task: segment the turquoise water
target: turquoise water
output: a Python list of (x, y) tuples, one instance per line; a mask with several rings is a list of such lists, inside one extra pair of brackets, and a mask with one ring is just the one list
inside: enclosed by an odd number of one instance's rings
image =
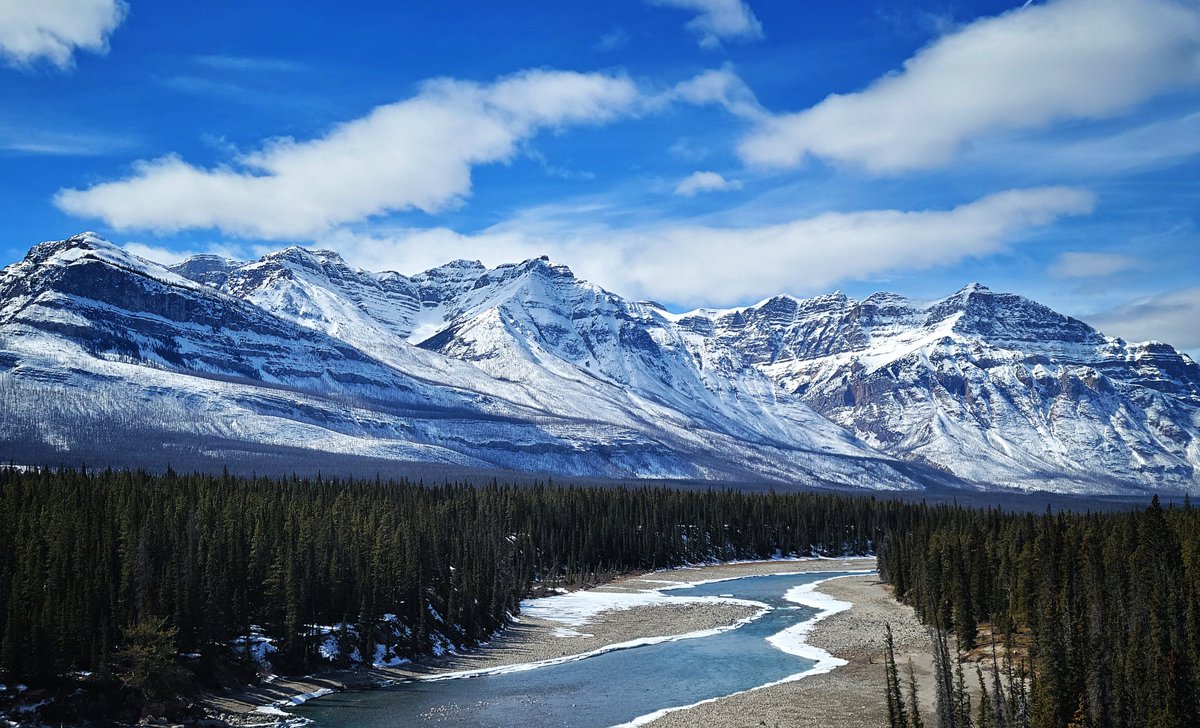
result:
[(813, 661), (783, 652), (769, 644), (766, 638), (812, 617), (817, 610), (784, 600), (788, 589), (847, 572), (798, 574), (749, 577), (665, 592), (677, 596), (732, 596), (766, 603), (773, 609), (761, 618), (740, 628), (710, 636), (618, 650), (577, 661), (522, 672), (438, 681), (414, 681), (372, 691), (339, 693), (289, 711), (315, 721), (319, 728), (403, 726), (437, 724), (474, 727), (503, 726), (603, 728), (624, 723), (654, 711), (736, 693), (811, 669)]

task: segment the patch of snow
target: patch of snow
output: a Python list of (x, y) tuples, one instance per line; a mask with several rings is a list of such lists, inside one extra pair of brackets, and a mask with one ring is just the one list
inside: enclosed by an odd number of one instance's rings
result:
[(18, 706), (15, 710), (20, 714), (30, 714), (35, 712), (42, 707), (50, 704), (51, 700), (41, 700), (36, 703)]
[(252, 625), (250, 635), (237, 638), (230, 645), (236, 650), (244, 650), (249, 648), (251, 658), (258, 664), (260, 669), (268, 670), (270, 666), (268, 655), (277, 651), (272, 639), (265, 636), (261, 627), (256, 625)]
[[(690, 597), (668, 596), (658, 589), (653, 589), (635, 592), (621, 592), (596, 590), (580, 591), (521, 601), (521, 611), (524, 616), (562, 623), (570, 627), (584, 626), (601, 612), (667, 604), (706, 603), (728, 603), (761, 608), (766, 608), (764, 604), (749, 600), (712, 597)], [(686, 588), (693, 584), (682, 584), (677, 588)]]
[(256, 713), (282, 717), (288, 717), (290, 714), (277, 707), (272, 705), (268, 706), (258, 706), (254, 709)]
[(330, 688), (321, 688), (315, 691), (296, 695), (274, 703), (275, 706), (298, 706), (310, 700), (316, 699), (336, 692)]
[(376, 644), (372, 664), (375, 667), (395, 667), (410, 663), (409, 659), (396, 656), (386, 645), (380, 644)]
[(318, 647), (318, 651), (323, 658), (330, 661), (336, 660), (340, 655), (341, 651), (338, 642), (337, 636), (331, 633), (326, 635)]

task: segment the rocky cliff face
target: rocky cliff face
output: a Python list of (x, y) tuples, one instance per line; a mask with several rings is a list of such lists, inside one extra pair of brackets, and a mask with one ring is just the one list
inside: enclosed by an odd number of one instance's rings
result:
[(972, 480), (1024, 486), (1080, 490), (1134, 483), (1151, 487), (1185, 487), (1196, 482), (1200, 439), (1195, 415), (1200, 404), (1200, 371), (1191, 359), (1163, 343), (1133, 344), (1103, 335), (1082, 322), (1024, 298), (972, 284), (942, 300), (921, 304), (884, 292), (859, 301), (838, 294), (806, 300), (779, 297), (742, 310), (696, 313), (680, 317), (680, 325), (746, 355), (784, 391), (792, 394), (881, 451), (903, 459), (923, 461)]
[(94, 437), (220, 451), (239, 443), (376, 458), (614, 477), (699, 478), (872, 488), (914, 488), (929, 484), (1100, 492), (1196, 488), (1200, 456), (1200, 374), (1195, 363), (1165, 344), (1129, 344), (1022, 297), (971, 285), (940, 301), (922, 304), (885, 292), (857, 301), (838, 293), (805, 300), (782, 295), (742, 309), (671, 314), (655, 304), (629, 301), (575, 277), (569, 269), (542, 258), (490, 269), (461, 260), (412, 276), (361, 271), (331, 252), (289, 248), (248, 263), (201, 255), (168, 269), (130, 255), (91, 234), (39, 245), (0, 275), (0, 442), (7, 454), (70, 452)]

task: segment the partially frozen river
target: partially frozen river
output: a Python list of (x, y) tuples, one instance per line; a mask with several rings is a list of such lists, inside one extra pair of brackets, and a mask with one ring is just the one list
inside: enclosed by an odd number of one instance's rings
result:
[(759, 602), (772, 608), (765, 615), (738, 628), (705, 636), (609, 651), (585, 659), (526, 670), (455, 679), (411, 681), (373, 691), (340, 693), (288, 710), (315, 721), (319, 728), (403, 726), (439, 723), (458, 726), (605, 727), (645, 721), (658, 711), (724, 696), (833, 667), (838, 662), (803, 644), (797, 632), (820, 611), (845, 605), (810, 592), (814, 582), (855, 572), (815, 573), (745, 577), (663, 592), (671, 597), (728, 596)]

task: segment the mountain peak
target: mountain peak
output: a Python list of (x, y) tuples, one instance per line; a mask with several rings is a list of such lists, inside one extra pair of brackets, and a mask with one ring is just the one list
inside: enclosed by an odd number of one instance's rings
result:
[(413, 276), (416, 279), (424, 279), (435, 280), (449, 278), (462, 278), (466, 276), (477, 277), (484, 274), (487, 269), (480, 260), (456, 259), (442, 265), (424, 271)]
[(245, 263), (233, 259), (211, 254), (196, 254), (174, 265), (169, 266), (168, 269), (188, 279), (219, 289), (227, 280), (230, 274)]
[(62, 240), (43, 242), (33, 247), (26, 256), (27, 261), (38, 264), (68, 264), (83, 258), (98, 259), (128, 267), (141, 269), (147, 266), (160, 267), (151, 261), (146, 261), (133, 255), (124, 249), (110, 242), (94, 232), (86, 231)]
[(574, 278), (574, 274), (567, 265), (555, 263), (545, 254), (536, 258), (529, 259), (520, 264), (520, 270), (544, 272), (553, 276), (558, 276), (568, 278)]
[(958, 290), (952, 297), (966, 298), (974, 294), (988, 294), (992, 293), (991, 289), (981, 283), (972, 281), (968, 283)]
[(306, 265), (322, 265), (326, 264), (345, 265), (345, 261), (338, 252), (325, 249), (314, 250), (294, 245), (278, 251), (270, 253), (262, 257), (260, 261), (289, 261), (296, 262)]
[(99, 234), (93, 231), (84, 231), (68, 238), (67, 242), (79, 243), (83, 244), (113, 247), (117, 247)]

